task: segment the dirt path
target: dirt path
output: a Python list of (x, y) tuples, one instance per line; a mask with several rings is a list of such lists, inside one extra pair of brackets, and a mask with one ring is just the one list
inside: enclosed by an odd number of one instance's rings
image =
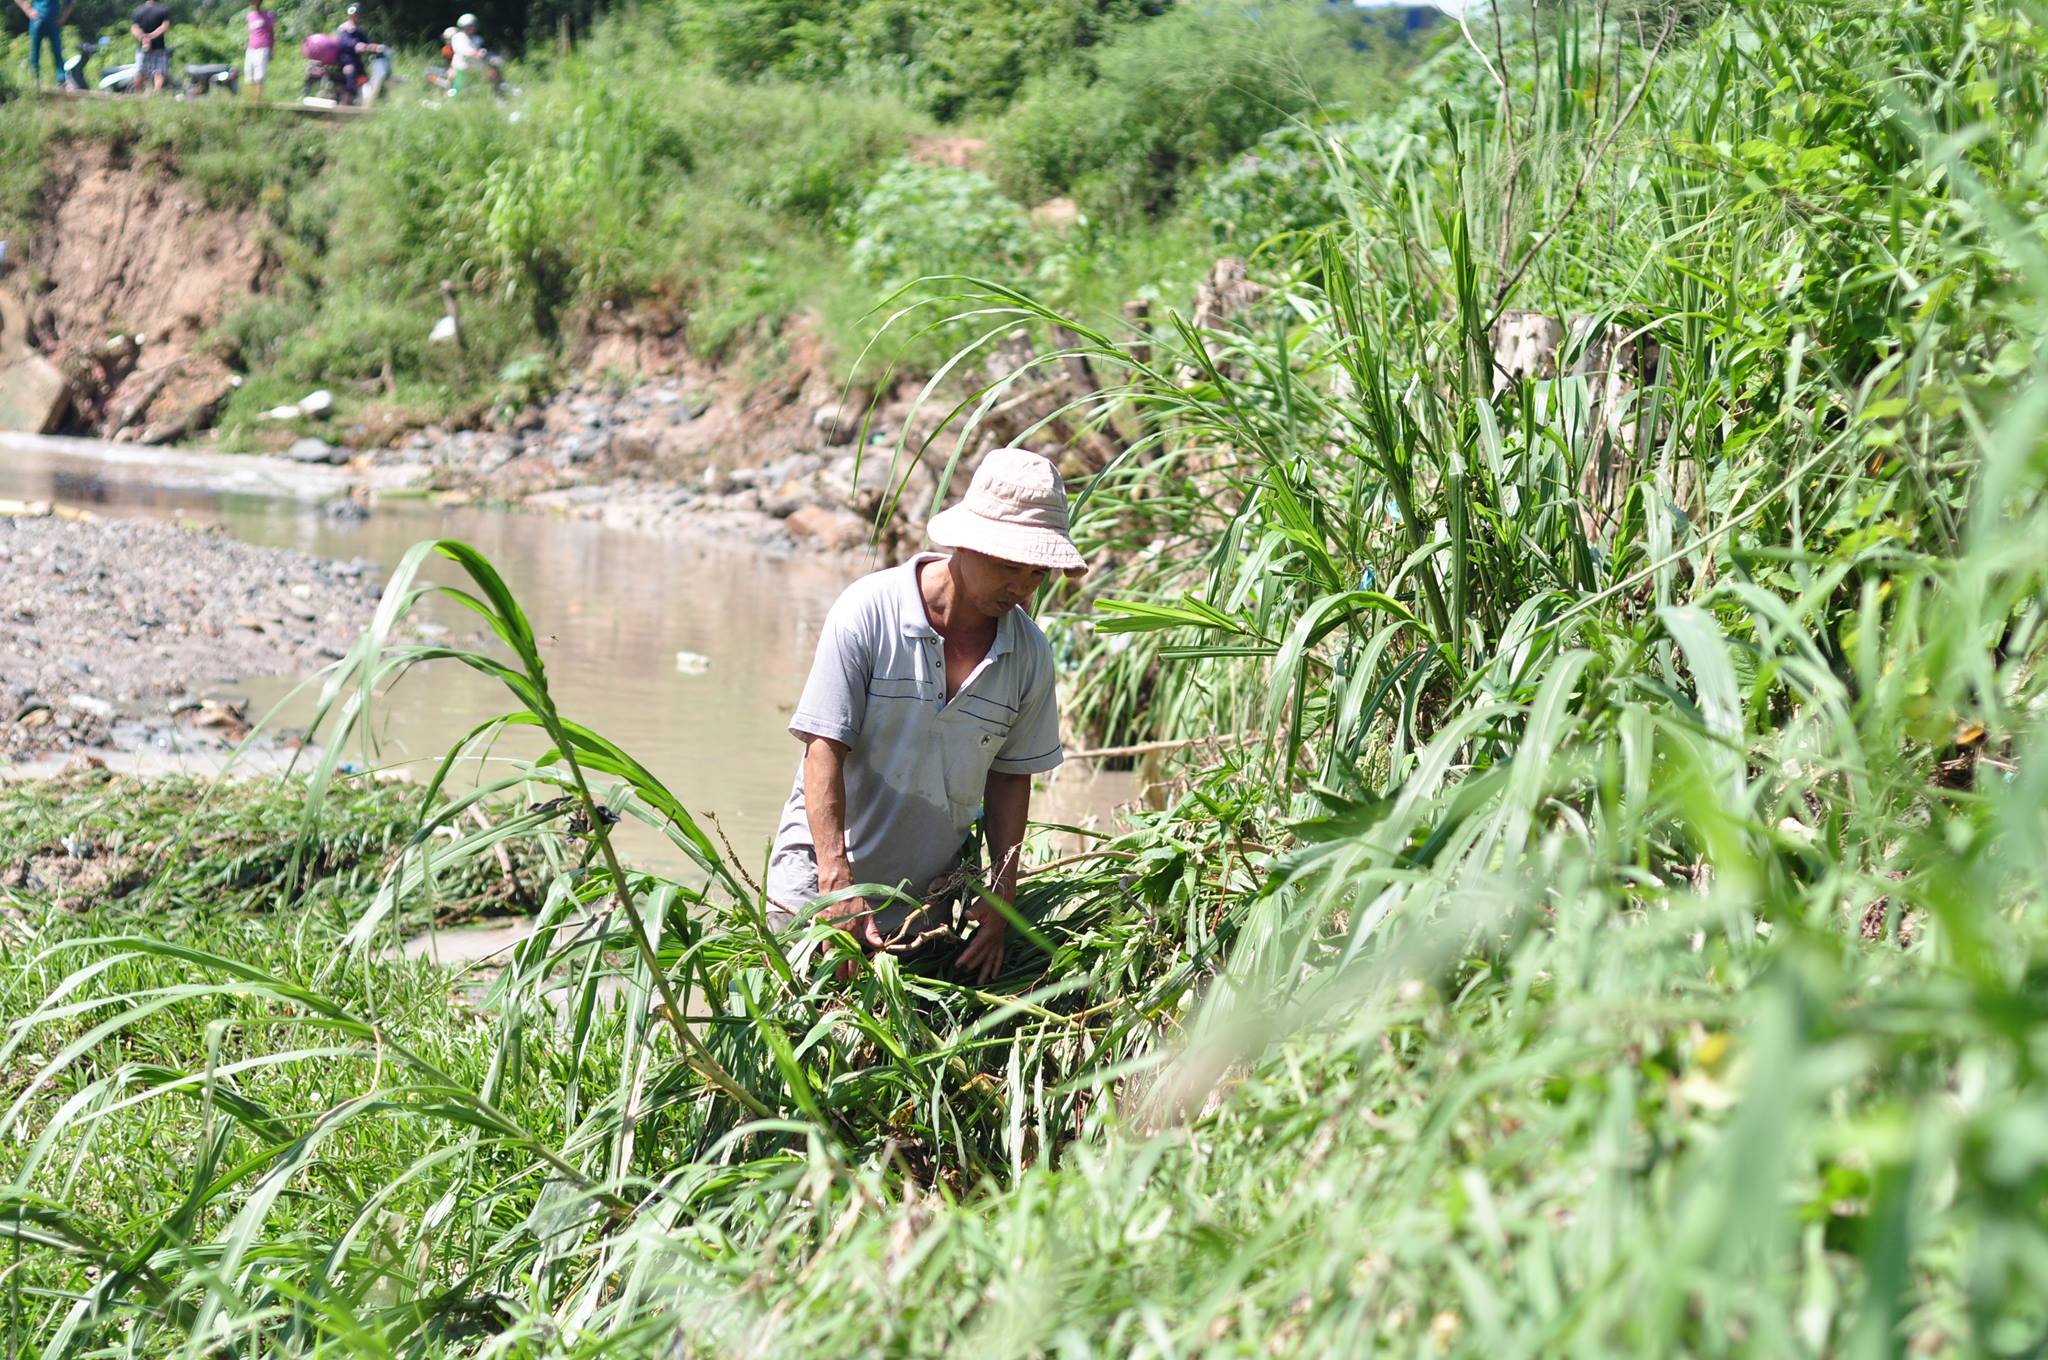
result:
[(308, 673), (340, 656), (371, 616), (381, 573), (371, 562), (336, 563), (285, 550), (248, 546), (221, 533), (141, 521), (72, 519), (50, 514), (0, 515), (0, 762), (74, 750), (160, 748), (201, 749), (228, 744), (246, 732), (246, 716), (230, 704), (200, 702), (187, 691), (193, 680)]

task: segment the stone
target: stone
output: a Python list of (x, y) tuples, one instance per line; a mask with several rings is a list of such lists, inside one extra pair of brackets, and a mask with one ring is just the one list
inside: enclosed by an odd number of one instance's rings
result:
[(311, 464), (338, 464), (347, 462), (347, 452), (318, 437), (305, 437), (294, 442), (286, 451), (286, 457), (297, 462)]
[(663, 445), (663, 428), (650, 422), (642, 421), (622, 426), (611, 433), (611, 453), (615, 463), (630, 464), (650, 461), (658, 455)]
[(308, 418), (323, 418), (331, 412), (334, 404), (332, 393), (325, 389), (318, 389), (304, 397), (298, 404), (299, 413)]
[(70, 400), (69, 382), (58, 367), (29, 346), (29, 309), (13, 291), (0, 288), (0, 429), (25, 431), (38, 434), (51, 432), (62, 418)]
[(859, 547), (866, 542), (870, 531), (868, 523), (850, 512), (813, 505), (798, 508), (783, 522), (791, 536), (801, 541), (809, 541), (828, 551), (848, 551)]
[(826, 503), (847, 507), (862, 516), (873, 516), (893, 497), (898, 509), (920, 516), (926, 512), (934, 487), (933, 477), (921, 462), (908, 462), (909, 455), (893, 456), (887, 449), (868, 449), (857, 459), (848, 453), (827, 466), (821, 477), (822, 498)]
[(813, 409), (812, 424), (825, 438), (827, 443), (838, 445), (850, 443), (859, 435), (862, 421), (860, 411), (835, 402), (823, 404)]
[(791, 478), (773, 491), (763, 491), (761, 495), (761, 508), (764, 513), (775, 518), (786, 518), (812, 499), (812, 489), (800, 481)]
[(89, 716), (103, 720), (112, 717), (115, 707), (109, 701), (92, 696), (80, 694), (73, 694), (67, 698), (66, 705), (71, 709)]
[(1080, 221), (1082, 214), (1077, 204), (1070, 198), (1061, 197), (1048, 200), (1037, 205), (1030, 210), (1030, 217), (1034, 226), (1060, 234), (1064, 234)]
[(69, 385), (61, 370), (38, 353), (22, 349), (9, 356), (0, 356), (0, 430), (13, 430), (41, 434), (55, 430), (70, 401)]

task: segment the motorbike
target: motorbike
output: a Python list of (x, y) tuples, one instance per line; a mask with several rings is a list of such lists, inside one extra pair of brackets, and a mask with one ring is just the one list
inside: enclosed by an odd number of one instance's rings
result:
[[(482, 73), (489, 84), (494, 95), (500, 99), (516, 97), (522, 94), (520, 87), (506, 84), (502, 67), (502, 58), (494, 53), (486, 55)], [(451, 69), (445, 65), (427, 67), (423, 73), (424, 83), (445, 95), (453, 94)]]
[(113, 46), (112, 39), (102, 38), (95, 41), (85, 42), (64, 61), (60, 74), (60, 81), (63, 88), (79, 91), (88, 90), (87, 65), (92, 59), (101, 55)]
[(242, 69), (236, 64), (209, 64), (188, 64), (183, 69), (185, 84), (183, 93), (187, 98), (203, 96), (215, 90), (231, 96), (238, 93)]
[(359, 74), (353, 82), (348, 82), (341, 64), (307, 60), (301, 94), (302, 102), (319, 106), (352, 106), (360, 102), (363, 90), (369, 81), (367, 75)]
[(300, 101), (317, 106), (348, 106), (356, 103), (368, 76), (360, 74), (353, 82), (347, 79), (340, 59), (341, 47), (331, 34), (310, 35), (303, 43), (302, 50), (306, 63)]
[(105, 68), (97, 84), (97, 90), (110, 93), (130, 93), (138, 91), (140, 70), (140, 54), (135, 58), (121, 65)]

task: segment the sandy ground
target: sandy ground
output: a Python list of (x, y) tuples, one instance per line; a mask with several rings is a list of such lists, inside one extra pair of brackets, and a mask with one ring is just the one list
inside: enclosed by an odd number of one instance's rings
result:
[(231, 742), (246, 732), (246, 716), (231, 703), (200, 702), (191, 686), (248, 676), (308, 673), (341, 656), (373, 612), (381, 573), (369, 562), (337, 563), (285, 550), (248, 546), (218, 532), (150, 522), (0, 515), (0, 760), (20, 761), (40, 754), (79, 750), (133, 751), (177, 743), (184, 748)]

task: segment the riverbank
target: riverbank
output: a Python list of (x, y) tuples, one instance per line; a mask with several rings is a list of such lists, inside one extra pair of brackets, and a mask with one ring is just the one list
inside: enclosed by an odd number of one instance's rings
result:
[(598, 522), (607, 527), (754, 546), (773, 554), (846, 552), (873, 544), (888, 552), (920, 539), (938, 482), (932, 465), (897, 448), (897, 438), (914, 419), (915, 391), (894, 393), (877, 404), (866, 391), (837, 392), (820, 367), (799, 363), (757, 383), (736, 382), (730, 373), (678, 367), (629, 382), (590, 375), (508, 416), (488, 418), (472, 429), (431, 426), (377, 443), (377, 432), (360, 427), (336, 433), (344, 443), (306, 442), (300, 455), (345, 464), (376, 480), (406, 482), (450, 502), (500, 504)]
[(382, 572), (372, 561), (329, 561), (306, 553), (241, 544), (223, 532), (162, 523), (54, 513), (46, 506), (17, 506), (0, 517), (0, 726), (0, 759), (19, 762), (43, 755), (81, 751), (224, 750), (248, 733), (247, 701), (212, 693), (209, 684), (251, 676), (308, 674), (339, 658), (372, 615)]
[[(546, 628), (547, 669), (564, 711), (591, 723), (656, 770), (693, 809), (720, 818), (730, 836), (766, 836), (787, 794), (795, 749), (784, 726), (804, 680), (823, 613), (845, 584), (876, 561), (866, 552), (779, 551), (687, 521), (666, 532), (631, 532), (590, 519), (510, 508), (499, 502), (420, 492), (385, 494), (403, 468), (302, 465), (264, 457), (145, 450), (81, 441), (0, 436), (0, 499), (54, 502), (100, 516), (213, 527), (245, 545), (376, 567), (365, 579), (371, 591), (421, 541), (456, 538), (484, 553)], [(184, 658), (161, 678), (184, 683), (188, 693), (117, 706), (155, 724), (141, 749), (79, 741), (0, 755), (7, 778), (18, 778), (94, 758), (123, 773), (211, 772), (226, 760), (230, 747), (168, 712), (172, 702), (232, 699), (248, 721), (270, 715), (278, 732), (304, 731), (314, 718), (316, 693), (288, 656), (253, 672), (232, 658)], [(424, 776), (462, 735), (505, 708), (497, 683), (459, 666), (429, 667), (381, 690), (344, 758), (355, 764)], [(428, 601), (417, 620), (466, 644), (479, 628), (472, 614), (443, 601)], [(271, 769), (297, 753), (283, 745), (237, 756), (237, 769)], [(424, 582), (456, 583), (452, 567), (434, 560), (423, 571)], [(495, 757), (536, 753), (513, 734), (493, 747)], [(356, 634), (343, 629), (329, 644), (345, 646)]]

